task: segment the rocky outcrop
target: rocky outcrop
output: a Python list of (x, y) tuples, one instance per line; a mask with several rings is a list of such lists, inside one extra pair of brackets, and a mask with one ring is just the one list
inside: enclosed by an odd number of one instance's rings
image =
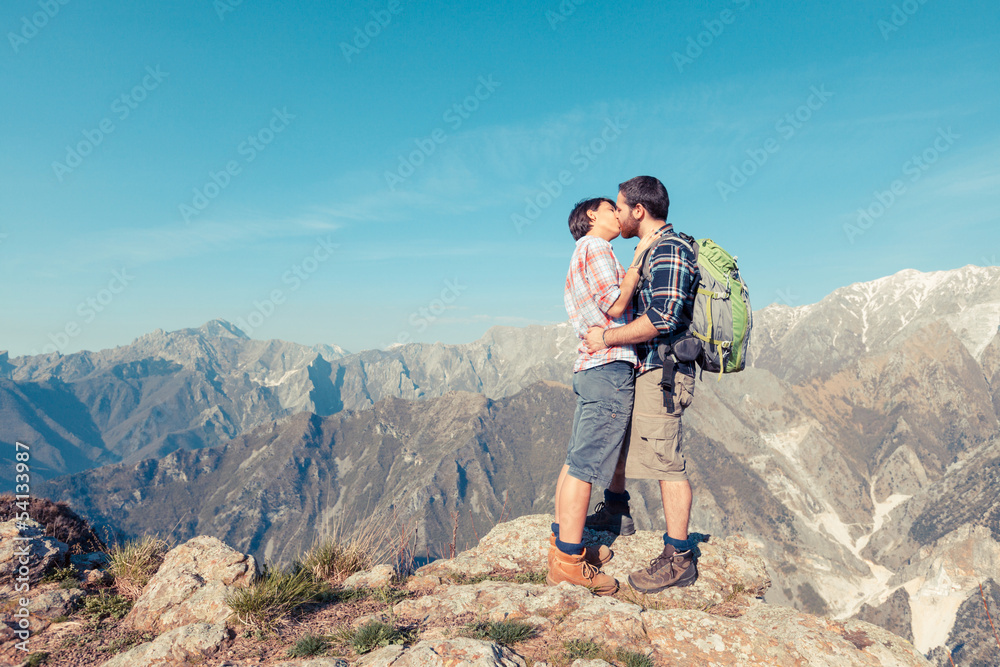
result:
[(153, 641), (142, 644), (103, 663), (102, 667), (177, 667), (205, 663), (207, 659), (214, 655), (229, 638), (229, 632), (223, 624), (194, 623), (174, 629), (159, 636)]
[(359, 572), (349, 577), (341, 584), (343, 588), (347, 589), (354, 588), (379, 588), (388, 586), (396, 580), (397, 574), (395, 568), (387, 564), (380, 564), (369, 570)]
[[(883, 629), (861, 621), (837, 621), (767, 604), (760, 599), (770, 583), (763, 561), (747, 541), (737, 537), (700, 543), (699, 579), (693, 586), (649, 595), (638, 594), (625, 586), (615, 597), (596, 597), (585, 589), (564, 583), (554, 587), (490, 580), (465, 585), (448, 583), (466, 577), (527, 570), (545, 570), (550, 516), (528, 516), (495, 527), (475, 548), (448, 560), (435, 562), (418, 570), (418, 576), (441, 577), (441, 584), (429, 595), (399, 602), (392, 610), (397, 617), (426, 627), (425, 635), (446, 634), (448, 628), (473, 619), (488, 621), (518, 620), (535, 626), (550, 644), (578, 640), (601, 642), (610, 649), (622, 649), (652, 656), (656, 664), (895, 666), (929, 664), (911, 644)], [(603, 570), (625, 582), (628, 572), (644, 566), (662, 549), (661, 534), (643, 530), (625, 538), (587, 531), (585, 543), (609, 543), (615, 555)], [(391, 655), (405, 656), (403, 649), (394, 649)]]
[[(551, 519), (550, 515), (530, 515), (497, 525), (475, 546), (452, 559), (436, 561), (419, 569), (416, 575), (460, 578), (476, 577), (498, 571), (527, 572), (546, 572)], [(685, 605), (699, 608), (722, 603), (735, 589), (752, 596), (762, 596), (771, 585), (764, 561), (754, 547), (738, 536), (725, 539), (712, 538), (700, 544), (699, 575), (697, 582), (687, 589), (669, 589), (652, 597), (663, 600), (663, 604), (673, 604), (683, 600)], [(615, 556), (602, 570), (615, 577), (623, 586), (629, 573), (647, 566), (663, 549), (662, 534), (651, 531), (639, 531), (633, 536), (615, 538), (612, 534), (585, 530), (584, 543), (588, 545), (606, 544), (612, 547)], [(500, 608), (487, 601), (484, 606), (493, 610), (495, 616)]]
[(257, 564), (253, 557), (237, 552), (214, 537), (201, 536), (192, 539), (168, 552), (162, 564), (145, 588), (125, 620), (128, 625), (137, 630), (163, 632), (196, 623), (223, 624), (230, 615), (230, 609), (225, 603), (225, 595), (231, 588), (249, 585), (257, 574)]
[(10, 595), (23, 584), (33, 585), (39, 581), (46, 571), (54, 567), (65, 565), (69, 548), (66, 544), (44, 534), (43, 526), (31, 518), (24, 521), (12, 520), (0, 523), (0, 595)]
[(466, 638), (424, 640), (410, 647), (392, 646), (377, 651), (359, 662), (359, 667), (451, 667), (459, 665), (474, 667), (525, 667), (527, 663), (510, 649), (495, 643)]
[[(227, 592), (248, 584), (257, 571), (255, 561), (212, 538), (199, 537), (170, 550), (120, 629), (112, 630), (102, 621), (107, 643), (87, 652), (58, 653), (70, 637), (82, 634), (80, 620), (33, 627), (35, 645), (53, 653), (53, 661), (69, 658), (74, 664), (139, 667), (221, 663), (233, 667), (347, 667), (348, 662), (366, 667), (412, 667), (437, 666), (524, 667), (530, 664), (570, 664), (565, 647), (572, 644), (593, 646), (610, 661), (623, 662), (622, 652), (647, 656), (656, 664), (769, 665), (847, 667), (913, 667), (930, 665), (908, 641), (860, 620), (839, 621), (764, 603), (762, 598), (771, 581), (756, 547), (742, 537), (712, 538), (699, 544), (699, 579), (694, 585), (650, 595), (640, 594), (624, 585), (629, 572), (645, 566), (662, 548), (661, 534), (643, 530), (628, 538), (586, 531), (585, 542), (610, 545), (615, 556), (604, 568), (624, 583), (616, 596), (598, 597), (583, 587), (563, 583), (551, 587), (537, 582), (546, 568), (550, 515), (531, 515), (496, 525), (473, 549), (425, 566), (406, 583), (409, 596), (379, 611), (374, 606), (353, 607), (333, 594), (284, 627), (278, 646), (253, 645), (255, 634), (238, 631), (224, 602)], [(293, 627), (357, 629), (376, 619), (406, 630), (402, 644), (385, 646), (367, 655), (350, 654), (351, 641), (338, 645), (332, 655), (285, 661), (290, 641), (303, 635)], [(510, 646), (467, 634), (471, 625), (500, 624), (515, 620), (530, 626), (534, 635)], [(44, 590), (34, 596), (33, 614), (71, 612), (83, 590)], [(157, 636), (101, 664), (96, 658), (124, 639), (120, 631), (149, 633)], [(360, 576), (371, 585), (391, 568), (377, 568)], [(594, 659), (572, 662), (577, 667), (602, 667), (609, 662)], [(4, 640), (2, 656), (17, 655), (10, 638)]]

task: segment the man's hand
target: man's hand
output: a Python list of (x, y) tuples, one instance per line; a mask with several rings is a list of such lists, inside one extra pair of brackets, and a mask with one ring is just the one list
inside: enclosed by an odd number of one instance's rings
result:
[(594, 353), (606, 347), (602, 339), (604, 331), (601, 327), (593, 326), (588, 329), (585, 338), (585, 340), (589, 353)]

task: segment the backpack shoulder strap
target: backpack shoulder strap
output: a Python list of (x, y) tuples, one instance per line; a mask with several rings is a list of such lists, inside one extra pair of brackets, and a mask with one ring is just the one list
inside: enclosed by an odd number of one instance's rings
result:
[(663, 234), (659, 240), (646, 249), (641, 260), (642, 264), (641, 275), (643, 283), (647, 281), (651, 280), (651, 265), (654, 248), (667, 241), (679, 241), (682, 246), (692, 253), (694, 265), (697, 265), (699, 251), (699, 247), (694, 238), (684, 233), (669, 232)]

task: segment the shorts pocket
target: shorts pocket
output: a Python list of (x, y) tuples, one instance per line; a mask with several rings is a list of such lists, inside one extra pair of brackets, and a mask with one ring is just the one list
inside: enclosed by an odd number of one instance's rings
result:
[(685, 409), (690, 406), (693, 400), (695, 385), (695, 378), (678, 372), (675, 377), (675, 383), (677, 398), (681, 407)]
[(670, 416), (652, 416), (637, 414), (632, 419), (633, 438), (639, 438), (647, 445), (649, 452), (653, 455), (664, 465), (671, 465), (675, 460), (679, 451), (680, 419)]

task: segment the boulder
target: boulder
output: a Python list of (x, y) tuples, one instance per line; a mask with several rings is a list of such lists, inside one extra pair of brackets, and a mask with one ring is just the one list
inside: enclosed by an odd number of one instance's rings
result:
[(225, 603), (225, 596), (231, 588), (250, 585), (257, 574), (257, 564), (253, 557), (234, 550), (214, 537), (199, 536), (169, 551), (159, 569), (149, 582), (125, 619), (126, 624), (137, 630), (160, 633), (194, 623), (222, 624), (230, 616), (230, 609)]
[[(22, 521), (12, 520), (0, 523), (0, 595), (9, 595), (15, 592), (15, 584), (24, 583), (18, 579), (25, 576), (29, 585), (35, 585), (49, 568), (66, 565), (68, 549), (66, 544), (44, 534), (44, 527), (32, 518)], [(27, 565), (23, 564), (22, 559), (27, 560)], [(23, 567), (27, 568), (26, 572), (19, 569)]]
[(461, 665), (471, 667), (526, 667), (525, 661), (509, 649), (495, 643), (467, 638), (454, 638), (450, 639), (424, 640), (408, 648), (397, 645), (386, 647), (363, 658), (358, 664), (364, 667), (450, 667)]
[(195, 623), (174, 629), (161, 635), (154, 640), (140, 645), (103, 663), (102, 667), (169, 667), (205, 663), (207, 659), (214, 655), (229, 639), (229, 632), (223, 624), (213, 625), (205, 623)]
[[(747, 540), (739, 536), (722, 539), (716, 538), (699, 544), (698, 579), (694, 585), (681, 589), (671, 588), (657, 594), (641, 597), (666, 606), (700, 608), (720, 604), (733, 597), (734, 591), (743, 593), (742, 597), (760, 597), (771, 585), (764, 560)], [(522, 517), (497, 525), (476, 546), (450, 559), (436, 561), (417, 570), (417, 576), (454, 577), (484, 575), (498, 571), (546, 571), (551, 519), (547, 514)], [(607, 544), (614, 552), (614, 558), (602, 568), (604, 572), (618, 579), (624, 591), (629, 573), (646, 567), (663, 550), (662, 533), (651, 531), (638, 531), (631, 537), (618, 537), (609, 533), (584, 530), (584, 543), (588, 545)]]
[(108, 554), (101, 552), (90, 552), (92, 553), (70, 555), (70, 563), (75, 566), (78, 571), (82, 571), (102, 568), (108, 563)]
[(379, 588), (391, 585), (396, 579), (396, 571), (391, 565), (383, 564), (376, 566), (370, 570), (359, 572), (347, 578), (342, 584), (342, 588), (365, 588), (370, 589)]
[(68, 616), (75, 610), (77, 602), (84, 597), (84, 591), (78, 589), (59, 589), (51, 590), (40, 593), (34, 593), (28, 598), (29, 602), (27, 609), (32, 615), (49, 620), (61, 616)]

